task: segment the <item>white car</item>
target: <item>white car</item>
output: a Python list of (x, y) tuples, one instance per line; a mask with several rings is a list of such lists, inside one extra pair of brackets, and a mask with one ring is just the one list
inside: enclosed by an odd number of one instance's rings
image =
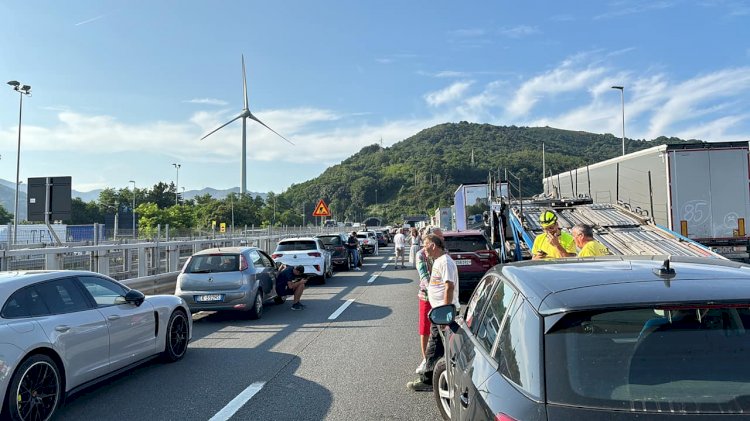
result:
[(357, 231), (357, 237), (362, 247), (363, 252), (378, 255), (379, 251), (378, 240), (375, 231)]
[(320, 239), (311, 237), (281, 239), (271, 257), (275, 262), (293, 266), (301, 265), (305, 268), (304, 272), (306, 276), (314, 276), (320, 279), (323, 284), (327, 278), (333, 277), (333, 272), (331, 258), (331, 253), (325, 247)]

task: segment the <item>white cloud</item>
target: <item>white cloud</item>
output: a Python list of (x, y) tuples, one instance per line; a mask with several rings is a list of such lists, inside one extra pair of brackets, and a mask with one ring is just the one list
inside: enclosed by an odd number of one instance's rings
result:
[(500, 34), (512, 38), (520, 38), (538, 33), (539, 33), (538, 28), (530, 26), (524, 25), (520, 25), (510, 28), (505, 28), (500, 30)]
[(197, 99), (184, 100), (183, 103), (188, 103), (206, 105), (208, 105), (225, 106), (229, 104), (226, 101), (218, 99), (212, 98), (195, 98)]
[(435, 107), (459, 100), (473, 83), (472, 81), (459, 81), (461, 82), (456, 82), (441, 90), (429, 93), (423, 97), (429, 106)]

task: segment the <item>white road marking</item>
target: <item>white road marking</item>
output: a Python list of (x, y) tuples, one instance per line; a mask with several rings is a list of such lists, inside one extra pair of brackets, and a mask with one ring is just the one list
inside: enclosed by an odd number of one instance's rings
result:
[(367, 283), (373, 283), (378, 276), (379, 275), (375, 275), (371, 276), (369, 280), (368, 279)]
[(225, 407), (213, 416), (209, 421), (224, 421), (228, 420), (246, 403), (256, 394), (262, 389), (266, 382), (257, 382), (250, 385), (225, 406)]
[(382, 266), (383, 269), (388, 268), (386, 267), (390, 264), (388, 263), (384, 263)]
[(328, 320), (335, 320), (338, 316), (342, 314), (345, 309), (355, 301), (354, 299), (349, 299), (338, 309), (328, 317)]

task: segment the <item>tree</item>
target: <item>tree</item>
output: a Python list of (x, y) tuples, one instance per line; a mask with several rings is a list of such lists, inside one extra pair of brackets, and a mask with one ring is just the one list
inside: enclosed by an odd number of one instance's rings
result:
[(10, 223), (13, 219), (13, 214), (9, 213), (1, 204), (0, 206), (0, 224), (6, 224)]

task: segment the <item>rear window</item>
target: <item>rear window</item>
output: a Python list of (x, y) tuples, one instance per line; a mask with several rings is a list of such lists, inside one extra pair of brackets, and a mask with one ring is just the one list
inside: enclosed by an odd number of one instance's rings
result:
[(293, 241), (289, 241), (281, 242), (277, 245), (276, 251), (286, 251), (309, 250), (317, 250), (316, 243), (311, 240), (297, 240)]
[(240, 256), (236, 254), (225, 254), (221, 255), (197, 255), (192, 257), (185, 269), (184, 273), (207, 273), (226, 272), (239, 271)]
[(322, 237), (318, 237), (324, 245), (329, 245), (336, 246), (341, 245), (343, 244), (342, 240), (340, 236), (320, 236)]
[(483, 236), (477, 235), (468, 235), (464, 236), (446, 236), (445, 239), (446, 248), (451, 252), (472, 252), (482, 250), (488, 250), (489, 248), (487, 241)]
[(750, 365), (747, 360), (750, 349), (750, 334), (744, 326), (750, 327), (750, 305), (727, 306), (631, 309), (627, 310), (572, 313), (564, 316), (545, 336), (545, 355), (547, 396), (549, 403), (649, 413), (666, 411), (684, 414), (743, 413), (750, 411)]

